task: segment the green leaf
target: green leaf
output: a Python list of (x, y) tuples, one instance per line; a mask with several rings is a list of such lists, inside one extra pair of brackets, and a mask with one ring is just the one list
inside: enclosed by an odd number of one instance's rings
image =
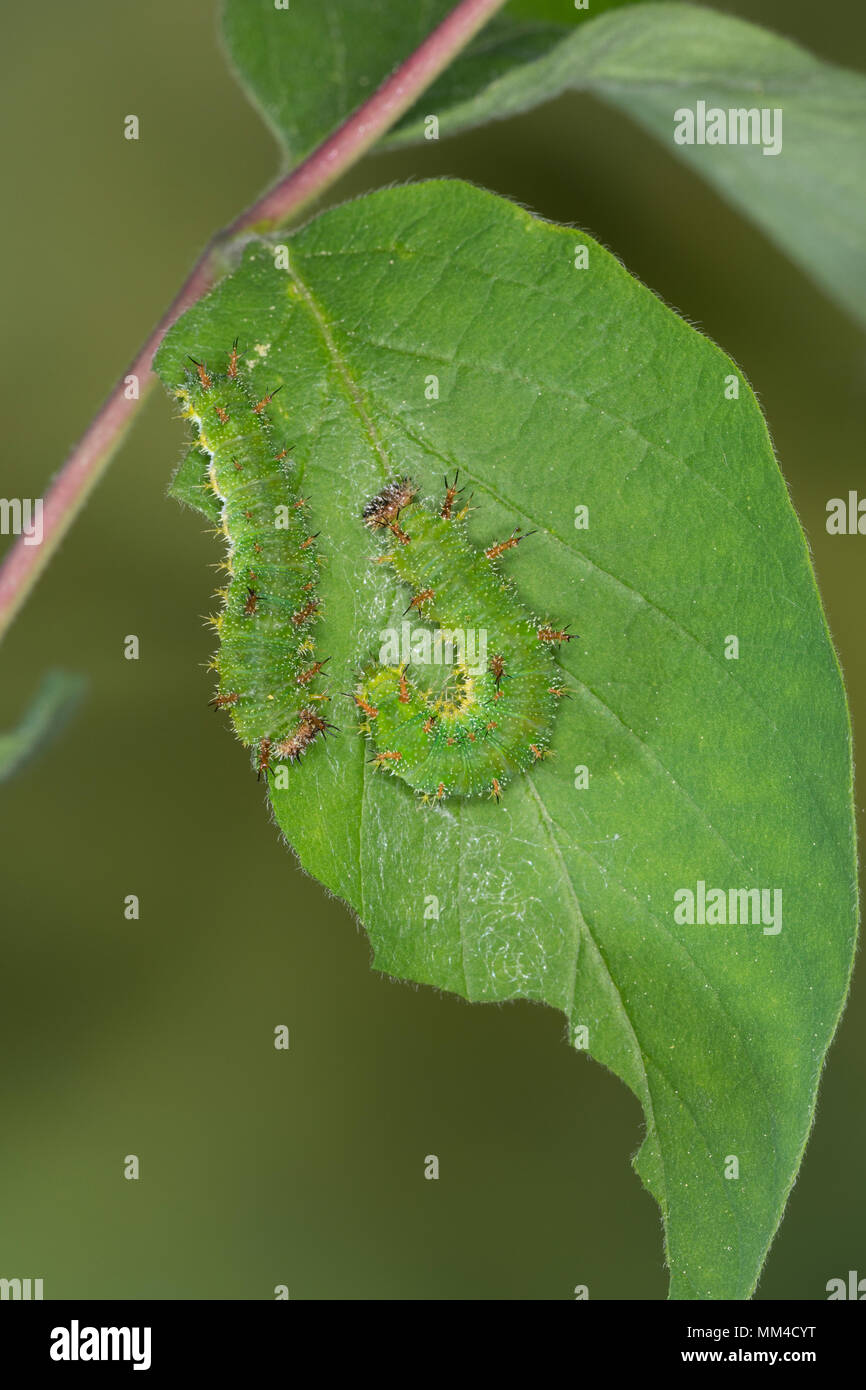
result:
[(205, 472), (207, 457), (197, 446), (193, 446), (185, 454), (173, 477), (169, 490), (170, 495), (179, 501), (200, 511), (215, 523), (219, 522), (221, 511), (220, 503), (205, 483)]
[[(866, 322), (866, 78), (816, 59), (791, 41), (738, 19), (685, 4), (636, 4), (606, 14), (595, 0), (590, 11), (577, 11), (541, 0), (519, 0), (486, 27), (427, 92), (383, 143), (389, 148), (423, 139), (425, 115), (437, 114), (441, 135), (522, 112), (568, 89), (590, 92), (626, 112), (755, 222), (782, 250), (851, 314)], [(227, 46), (243, 80), (293, 164), (305, 156), (406, 57), (451, 7), (451, 0), (436, 0), (427, 7), (383, 3), (349, 7), (327, 3), (275, 12), (270, 0), (225, 0), (224, 25)], [(681, 145), (674, 143), (675, 111), (700, 103), (708, 109), (782, 109), (782, 151), (766, 157), (760, 145)], [(569, 24), (549, 22), (556, 9)]]
[[(438, 111), (441, 134), (521, 112), (567, 89), (587, 91), (620, 108), (659, 139), (765, 231), (787, 255), (852, 314), (866, 321), (866, 77), (818, 60), (792, 42), (741, 20), (684, 4), (640, 4), (636, 9), (604, 15), (564, 37), (547, 52), (494, 74), (470, 91), (460, 75), (466, 56), (443, 75), (386, 141), (393, 145), (424, 137), (423, 115)], [(765, 155), (762, 145), (677, 144), (674, 140), (676, 110), (696, 107), (700, 101), (709, 109), (782, 110), (782, 147), (777, 155)]]
[(85, 683), (82, 677), (61, 671), (50, 671), (46, 675), (20, 721), (12, 730), (0, 734), (0, 782), (10, 779), (32, 758), (60, 733), (80, 701)]
[(271, 0), (223, 0), (222, 22), (225, 44), (245, 88), (283, 147), (288, 168), (298, 163), (357, 106), (371, 94), (392, 69), (412, 52), (453, 6), (449, 0), (435, 0), (423, 5), (395, 5), (390, 2), (349, 6), (336, 0), (320, 0), (315, 4), (296, 4), (278, 11)]
[[(646, 1135), (635, 1164), (663, 1213), (674, 1298), (746, 1298), (753, 1288), (800, 1162), (824, 1055), (844, 1002), (854, 943), (856, 904), (850, 733), (843, 688), (803, 538), (754, 396), (730, 359), (634, 280), (614, 257), (583, 234), (538, 220), (506, 201), (455, 180), (382, 191), (326, 213), (289, 238), (290, 270), (280, 270), (268, 243), (251, 244), (242, 267), (175, 325), (156, 361), (165, 383), (178, 384), (189, 352), (219, 368), (238, 333), (255, 390), (283, 387), (271, 406), (275, 428), (290, 441), (323, 556), (323, 616), (316, 643), (330, 658), (331, 717), (342, 733), (313, 747), (272, 800), (278, 821), (306, 869), (354, 908), (368, 929), (378, 969), (478, 1000), (541, 999), (567, 1014), (571, 1039), (627, 1082), (646, 1112)], [(409, 473), (432, 498), (455, 468), (473, 496), (469, 534), (482, 547), (522, 526), (537, 533), (501, 562), (525, 607), (580, 632), (560, 656), (572, 693), (557, 714), (552, 757), (505, 789), (503, 800), (423, 807), (398, 779), (375, 772), (345, 692), (407, 600), (373, 558), (380, 550), (359, 520), (363, 504), (391, 475)], [(782, 892), (782, 917), (749, 925), (686, 925), (675, 920), (675, 892), (756, 888)], [(588, 268), (575, 268), (577, 246), (588, 250)]]
[[(428, 0), (420, 5), (374, 0), (348, 5), (342, 0), (320, 0), (315, 4), (293, 4), (287, 9), (276, 10), (272, 0), (223, 0), (222, 23), (226, 47), (243, 85), (282, 146), (289, 168), (299, 162), (379, 86), (395, 67), (405, 60), (452, 10), (456, 0)], [(534, 60), (554, 48), (573, 25), (587, 21), (589, 12), (563, 8), (560, 0), (516, 0), (480, 32), (460, 57), (454, 92), (469, 96), (515, 64)], [(593, 0), (594, 13), (634, 0)]]

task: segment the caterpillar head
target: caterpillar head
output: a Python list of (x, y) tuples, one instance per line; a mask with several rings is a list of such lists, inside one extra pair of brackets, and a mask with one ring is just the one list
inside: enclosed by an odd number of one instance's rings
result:
[(390, 481), (384, 489), (367, 503), (362, 513), (362, 520), (373, 530), (393, 525), (397, 521), (400, 511), (414, 500), (418, 490), (416, 485), (407, 477)]

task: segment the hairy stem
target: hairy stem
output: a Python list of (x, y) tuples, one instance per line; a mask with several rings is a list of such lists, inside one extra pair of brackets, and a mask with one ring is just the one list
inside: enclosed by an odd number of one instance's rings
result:
[[(64, 464), (44, 497), (41, 545), (24, 545), (25, 536), (19, 536), (0, 568), (0, 639), (8, 628), (97, 481), (103, 474), (154, 378), (150, 367), (154, 354), (173, 323), (215, 283), (225, 262), (225, 248), (238, 236), (253, 230), (261, 233), (292, 219), (325, 191), (389, 129), (502, 5), (506, 0), (462, 0), (420, 46), (342, 125), (293, 170), (214, 238), (193, 267), (189, 277)], [(139, 390), (133, 399), (127, 396), (127, 377), (136, 376)]]

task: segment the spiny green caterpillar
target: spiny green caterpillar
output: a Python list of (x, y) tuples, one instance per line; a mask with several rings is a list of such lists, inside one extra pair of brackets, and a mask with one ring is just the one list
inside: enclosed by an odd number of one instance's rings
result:
[(321, 611), (316, 595), (319, 556), (305, 516), (307, 501), (292, 488), (285, 448), (275, 451), (265, 410), (275, 391), (257, 401), (239, 372), (239, 351), (235, 340), (225, 372), (217, 373), (191, 357), (194, 367), (176, 394), (197, 434), (197, 444), (208, 457), (207, 483), (222, 504), (219, 532), (226, 540), (228, 585), (217, 594), (225, 601), (223, 611), (209, 620), (220, 637), (220, 649), (210, 664), (220, 678), (213, 708), (227, 708), (240, 740), (253, 749), (259, 777), (276, 761), (296, 762), (314, 740), (331, 728), (319, 710), (328, 696), (316, 689), (324, 661), (316, 659), (311, 629)]
[[(364, 717), (362, 727), (376, 748), (372, 763), (401, 778), (427, 800), (487, 794), (497, 800), (512, 776), (546, 755), (558, 699), (566, 693), (551, 649), (573, 635), (528, 618), (495, 565), (499, 557), (527, 537), (517, 528), (508, 539), (479, 552), (469, 542), (463, 522), (468, 507), (455, 511), (458, 493), (456, 476), (437, 511), (418, 501), (416, 484), (406, 478), (395, 480), (365, 506), (362, 518), (372, 530), (387, 531), (391, 549), (378, 562), (389, 564), (414, 595), (405, 613), (414, 612), (438, 626), (437, 632), (417, 628), (414, 638), (403, 632), (402, 648), (395, 632), (380, 654), (380, 666), (368, 669), (353, 695)], [(423, 688), (408, 674), (410, 667), (434, 674), (430, 688)]]

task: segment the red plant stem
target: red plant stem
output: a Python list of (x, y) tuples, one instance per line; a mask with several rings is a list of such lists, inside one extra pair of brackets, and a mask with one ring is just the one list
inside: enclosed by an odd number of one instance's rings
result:
[[(220, 252), (238, 235), (251, 230), (266, 231), (292, 218), (328, 188), (389, 129), (502, 5), (506, 0), (462, 0), (411, 56), (353, 113), (298, 166), (213, 239), (194, 266), (189, 277), (56, 476), (43, 500), (41, 544), (27, 546), (20, 535), (0, 568), (0, 634), (2, 638), (91, 491), (106, 468), (154, 379), (150, 363), (172, 324), (217, 281), (222, 260)], [(138, 397), (127, 400), (125, 379), (132, 374), (138, 379)]]

